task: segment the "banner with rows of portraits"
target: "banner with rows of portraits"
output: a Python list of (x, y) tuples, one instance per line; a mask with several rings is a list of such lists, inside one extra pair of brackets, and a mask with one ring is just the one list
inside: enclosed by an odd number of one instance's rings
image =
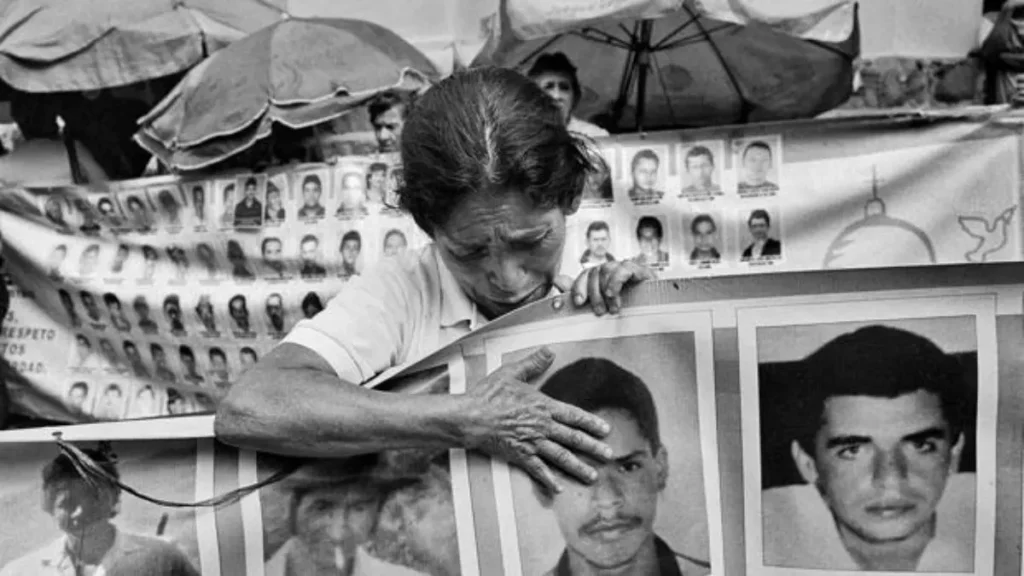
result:
[[(398, 205), (404, 170), (395, 156), (352, 156), (326, 163), (289, 165), (261, 173), (226, 173), (200, 178), (170, 176), (92, 186), (32, 187), (0, 191), (0, 232), (12, 305), (0, 333), (0, 364), (16, 409), (34, 416), (72, 422), (162, 416), (210, 410), (227, 389), (301, 320), (316, 315), (347, 281), (385, 259), (424, 247), (431, 240)], [(573, 276), (604, 261), (631, 259), (653, 267), (663, 279), (830, 269), (1017, 261), (1021, 259), (1021, 128), (997, 116), (947, 116), (913, 122), (899, 118), (799, 122), (612, 137), (592, 143), (596, 171), (589, 177), (579, 209), (568, 216), (562, 272)]]

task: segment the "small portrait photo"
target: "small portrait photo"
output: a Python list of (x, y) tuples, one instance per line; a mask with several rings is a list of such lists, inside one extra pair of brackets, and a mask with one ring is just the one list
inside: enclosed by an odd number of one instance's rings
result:
[(94, 348), (92, 340), (85, 333), (79, 333), (75, 335), (69, 351), (68, 364), (68, 368), (73, 372), (90, 372), (101, 369), (103, 365), (103, 360), (98, 351)]
[(335, 166), (334, 179), (336, 189), (334, 197), (337, 201), (337, 208), (334, 215), (338, 218), (345, 219), (361, 218), (367, 216), (369, 212), (367, 205), (367, 166), (363, 163), (343, 159)]
[(288, 211), (285, 207), (285, 195), (288, 191), (288, 178), (287, 174), (282, 172), (268, 177), (266, 184), (266, 191), (264, 201), (263, 226), (281, 226), (286, 220)]
[(299, 305), (305, 318), (309, 319), (314, 317), (324, 309), (324, 300), (316, 291), (309, 291), (301, 295)]
[(106, 337), (99, 337), (98, 342), (99, 352), (104, 370), (110, 374), (119, 374), (130, 375), (130, 368), (122, 357), (120, 351), (115, 346), (111, 339)]
[(668, 148), (664, 146), (644, 146), (626, 152), (629, 163), (629, 174), (627, 196), (633, 205), (645, 205), (658, 204), (664, 196), (667, 177)]
[(64, 396), (66, 408), (74, 415), (91, 415), (94, 399), (91, 386), (89, 382), (84, 380), (76, 380), (69, 382), (67, 390)]
[(209, 366), (208, 378), (209, 382), (216, 388), (222, 390), (226, 390), (230, 387), (232, 379), (232, 369), (224, 348), (217, 346), (207, 348), (206, 352)]
[(98, 212), (101, 223), (113, 230), (123, 230), (125, 218), (119, 207), (111, 196), (106, 195), (96, 196), (96, 211)]
[(737, 192), (742, 197), (772, 196), (780, 191), (780, 176), (782, 161), (782, 139), (780, 135), (775, 135), (736, 140), (732, 141), (733, 155), (733, 165), (737, 173)]
[(578, 261), (583, 270), (602, 265), (606, 263), (616, 261), (613, 253), (614, 239), (612, 230), (614, 222), (610, 219), (611, 213), (604, 217), (591, 219), (587, 218), (583, 219), (580, 227), (583, 231), (583, 249)]
[(97, 243), (90, 243), (85, 246), (79, 258), (77, 276), (79, 279), (86, 280), (94, 277), (98, 270), (98, 264), (101, 248), (101, 244)]
[(388, 171), (384, 203), (384, 209), (389, 212), (393, 212), (400, 211), (400, 199), (401, 193), (405, 185), (404, 174), (404, 167), (400, 164), (393, 164)]
[(251, 346), (244, 346), (239, 349), (239, 358), (240, 374), (244, 373), (255, 366), (259, 359), (259, 355), (255, 348)]
[(152, 318), (152, 313), (149, 302), (147, 300), (145, 295), (140, 294), (135, 297), (132, 303), (132, 309), (136, 317), (136, 325), (141, 332), (146, 335), (155, 335), (159, 330), (158, 326)]
[(123, 208), (123, 212), (127, 214), (128, 218), (131, 222), (132, 229), (139, 233), (146, 234), (154, 232), (155, 224), (154, 208), (149, 203), (144, 189), (123, 191), (119, 196), (119, 200)]
[(631, 232), (635, 237), (635, 242), (632, 249), (632, 260), (655, 269), (664, 269), (671, 265), (669, 252), (670, 240), (666, 216), (647, 214), (632, 218)]
[(130, 399), (126, 414), (124, 419), (132, 419), (157, 417), (163, 415), (161, 408), (163, 403), (162, 396), (152, 385), (148, 384), (139, 385)]
[(133, 340), (125, 340), (121, 344), (125, 357), (128, 361), (131, 371), (135, 378), (147, 380), (152, 378), (152, 373), (143, 357), (143, 352)]
[(131, 323), (127, 318), (122, 301), (114, 292), (109, 292), (103, 295), (103, 301), (110, 319), (111, 324), (118, 332), (127, 333), (131, 331), (132, 327)]
[(588, 173), (582, 195), (582, 202), (584, 206), (593, 205), (610, 205), (614, 199), (614, 194), (612, 181), (613, 177), (610, 162), (605, 158), (609, 155), (617, 153), (616, 149), (610, 148), (606, 149), (588, 145), (587, 152), (590, 160), (594, 166), (594, 170)]
[(288, 280), (294, 276), (289, 270), (289, 258), (285, 256), (284, 245), (284, 241), (280, 235), (273, 234), (269, 234), (262, 237), (260, 244), (261, 261), (260, 259), (261, 277), (267, 280), (276, 281)]
[[(331, 574), (417, 576), (457, 576), (480, 573), (468, 489), (465, 455), (459, 451), (412, 449), (342, 458), (312, 460), (284, 480), (259, 489), (259, 507), (242, 512), (246, 535), (255, 534), (259, 540), (246, 539), (247, 558), (261, 550), (265, 575), (302, 574)], [(254, 460), (240, 461), (239, 477), (242, 484), (250, 484), (274, 474), (285, 464), (280, 458), (259, 452)], [(449, 377), (441, 373), (443, 389), (436, 393), (447, 393)], [(343, 539), (332, 535), (342, 533)]]
[(166, 183), (168, 184), (148, 187), (148, 192), (151, 205), (156, 207), (157, 218), (164, 230), (170, 233), (176, 233), (182, 230), (186, 214), (185, 209), (187, 203), (180, 187), (177, 183)]
[(227, 314), (231, 321), (231, 332), (237, 338), (252, 338), (256, 336), (254, 321), (250, 312), (248, 299), (246, 295), (240, 293), (232, 296), (228, 299), (227, 308)]
[(78, 225), (77, 227), (80, 233), (87, 236), (96, 236), (101, 232), (100, 214), (84, 194), (84, 191), (79, 191), (79, 195), (73, 196), (70, 201), (74, 209), (73, 212)]
[[(128, 494), (120, 484), (172, 501), (189, 502), (196, 500), (197, 440), (162, 440), (139, 442), (75, 442), (75, 446), (98, 470), (85, 474), (83, 463), (62, 451), (53, 443), (9, 442), (0, 446), (0, 458), (6, 465), (0, 495), (0, 573), (5, 576), (96, 575), (196, 576), (219, 573), (220, 558), (215, 546), (199, 545), (197, 523), (205, 522), (201, 529), (208, 534), (216, 533), (212, 514), (196, 514), (196, 509), (163, 507)], [(98, 480), (99, 470), (119, 483)], [(98, 389), (114, 390), (111, 385), (97, 384)], [(130, 388), (123, 388), (124, 397)]]
[(751, 263), (776, 260), (780, 260), (784, 257), (783, 246), (781, 241), (782, 233), (781, 210), (776, 206), (767, 206), (745, 209), (738, 213), (740, 225), (738, 230), (741, 253), (741, 261)]
[(303, 280), (318, 280), (323, 279), (326, 275), (326, 269), (323, 264), (323, 257), (319, 235), (310, 233), (302, 236), (299, 243), (299, 255), (300, 275)]
[(285, 306), (285, 299), (281, 292), (274, 291), (268, 294), (264, 301), (265, 321), (271, 338), (277, 340), (283, 338), (291, 328), (292, 320), (290, 311)]
[(195, 348), (187, 344), (182, 344), (177, 347), (178, 362), (182, 370), (182, 379), (187, 383), (197, 386), (203, 386), (206, 381), (202, 374), (207, 371), (203, 367), (200, 358), (197, 358)]
[(115, 421), (123, 419), (127, 405), (126, 390), (129, 384), (119, 381), (113, 381), (97, 380), (97, 391), (93, 412), (93, 417), (98, 420), (105, 421)]
[(410, 246), (410, 240), (411, 233), (408, 226), (395, 223), (391, 223), (382, 229), (381, 242), (381, 254), (383, 258), (397, 257), (406, 253)]
[(96, 296), (91, 292), (87, 290), (81, 290), (79, 293), (79, 298), (82, 305), (86, 312), (89, 321), (95, 326), (103, 320), (101, 311)]
[(682, 186), (679, 197), (692, 200), (701, 199), (722, 195), (722, 168), (725, 157), (725, 146), (723, 141), (706, 141), (680, 147), (681, 158), (680, 165), (682, 169)]
[(139, 283), (150, 284), (154, 282), (156, 278), (156, 274), (160, 263), (160, 255), (158, 251), (153, 245), (146, 244), (141, 247), (143, 259), (143, 265), (139, 279)]
[(168, 294), (163, 301), (162, 306), (165, 322), (173, 336), (180, 337), (187, 336), (180, 298), (178, 294)]
[(200, 271), (199, 278), (202, 283), (214, 283), (218, 281), (218, 275), (221, 268), (220, 260), (218, 256), (215, 243), (208, 241), (200, 241), (195, 246), (195, 260)]
[(150, 343), (148, 349), (153, 362), (154, 372), (155, 379), (160, 382), (170, 384), (174, 384), (179, 380), (175, 370), (173, 361), (169, 354), (171, 353), (170, 346), (158, 343)]
[(325, 203), (327, 199), (325, 193), (329, 188), (331, 182), (329, 169), (320, 168), (306, 171), (296, 171), (291, 178), (298, 220), (306, 222), (319, 220), (324, 218), (326, 213)]
[(132, 250), (132, 246), (126, 243), (118, 243), (110, 264), (109, 271), (110, 276), (115, 277), (119, 277), (124, 273), (126, 264), (128, 263)]
[[(613, 450), (607, 461), (585, 459), (598, 473), (591, 485), (556, 471), (556, 479), (564, 490), (553, 494), (521, 470), (496, 461), (492, 466), (505, 575), (604, 574), (612, 566), (621, 574), (679, 574), (703, 576), (723, 571), (714, 373), (710, 314), (661, 309), (622, 318), (613, 326), (590, 319), (569, 325), (549, 325), (493, 337), (486, 341), (487, 372), (512, 364), (532, 362), (541, 345), (553, 353), (553, 362), (533, 381), (539, 392), (567, 405), (602, 418), (612, 429), (603, 441)], [(659, 332), (650, 333), (652, 320), (658, 324)]]
[(861, 300), (742, 309), (738, 311), (745, 488), (744, 496), (748, 573), (781, 575), (800, 570), (814, 574), (864, 572), (885, 573), (992, 574), (995, 527), (995, 427), (998, 393), (998, 370), (995, 295)]
[(348, 280), (360, 274), (364, 268), (365, 259), (363, 247), (366, 230), (360, 227), (347, 227), (340, 234), (337, 246), (338, 276), (344, 280)]
[(50, 279), (59, 282), (64, 278), (62, 270), (67, 258), (68, 252), (68, 247), (66, 243), (60, 243), (53, 247), (50, 251), (49, 255), (46, 259), (46, 274)]
[(167, 258), (173, 267), (173, 275), (172, 284), (183, 284), (187, 282), (189, 277), (190, 265), (187, 254), (184, 248), (176, 244), (171, 244), (166, 247)]
[(723, 218), (718, 211), (694, 211), (685, 215), (683, 219), (684, 235), (684, 246), (688, 256), (688, 263), (693, 266), (702, 266), (718, 264), (722, 262), (722, 255), (725, 251), (725, 237), (722, 230)]
[(58, 230), (64, 232), (69, 228), (68, 218), (71, 208), (68, 198), (56, 190), (50, 190), (39, 196), (42, 208), (42, 211), (48, 222)]
[(170, 416), (190, 414), (195, 410), (188, 396), (188, 395), (174, 388), (166, 388), (166, 399), (165, 406), (166, 414)]
[(388, 164), (383, 162), (371, 162), (366, 169), (366, 201), (369, 203), (379, 207), (384, 205), (387, 199), (388, 190), (389, 170)]
[(261, 199), (265, 199), (267, 179), (265, 174), (247, 174), (236, 178), (236, 190), (242, 190), (241, 196), (237, 200), (234, 210), (234, 226), (240, 228), (249, 228), (262, 226), (264, 205)]
[(222, 178), (214, 181), (215, 197), (218, 227), (222, 229), (233, 229), (235, 220), (235, 211), (239, 198), (240, 194), (238, 193), (236, 179), (232, 178)]
[(199, 294), (192, 309), (195, 320), (201, 328), (199, 333), (203, 336), (209, 338), (220, 338), (223, 324), (216, 312), (213, 303), (211, 294)]
[(211, 200), (209, 191), (213, 189), (213, 183), (205, 180), (198, 180), (181, 184), (186, 194), (186, 202), (189, 208), (189, 213), (194, 231), (206, 231), (208, 223), (210, 200)]
[(227, 259), (230, 264), (230, 271), (232, 279), (237, 282), (249, 282), (255, 280), (255, 276), (252, 265), (249, 261), (249, 258), (240, 238), (236, 237), (228, 240), (226, 244), (226, 255)]
[(67, 325), (74, 328), (79, 328), (82, 324), (82, 320), (76, 309), (74, 299), (72, 295), (68, 290), (62, 288), (58, 290), (58, 298), (68, 320)]

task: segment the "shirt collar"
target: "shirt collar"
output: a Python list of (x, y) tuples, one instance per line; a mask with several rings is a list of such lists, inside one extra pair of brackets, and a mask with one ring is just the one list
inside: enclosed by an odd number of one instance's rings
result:
[(440, 289), (440, 322), (442, 328), (449, 328), (468, 321), (470, 330), (476, 329), (479, 320), (477, 306), (462, 289), (453, 275), (444, 262), (436, 245), (433, 249), (439, 275)]

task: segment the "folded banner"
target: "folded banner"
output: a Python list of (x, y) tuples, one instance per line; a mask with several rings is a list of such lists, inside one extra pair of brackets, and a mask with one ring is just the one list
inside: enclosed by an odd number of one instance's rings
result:
[[(566, 484), (566, 491), (550, 497), (518, 470), (474, 453), (408, 450), (308, 463), (292, 475), (219, 509), (159, 508), (103, 483), (88, 489), (77, 467), (58, 452), (47, 429), (0, 434), (5, 474), (0, 503), (0, 576), (57, 574), (87, 561), (111, 574), (202, 574), (206, 576), (320, 574), (537, 576), (582, 573), (577, 565), (654, 566), (657, 574), (764, 576), (876, 573), (1021, 574), (1021, 494), (1024, 316), (1024, 268), (1016, 264), (819, 272), (649, 283), (628, 296), (623, 314), (614, 319), (540, 302), (485, 327), (406, 370), (397, 388), (407, 393), (466, 393), (489, 372), (547, 345), (555, 361), (535, 382), (544, 393), (599, 415), (613, 425), (608, 441), (614, 452), (593, 485)], [(263, 480), (288, 465), (278, 457), (227, 448), (209, 438), (211, 416), (66, 426), (62, 435), (130, 487), (162, 500), (199, 501)]]
[[(0, 336), (2, 366), (16, 409), (35, 416), (71, 422), (160, 416), (206, 410), (299, 320), (317, 314), (347, 281), (382, 259), (425, 246), (430, 239), (395, 205), (403, 170), (393, 157), (343, 157), (332, 163), (296, 165), (261, 174), (231, 173), (193, 181), (169, 177), (113, 183), (105, 187), (26, 188), (0, 191), (0, 227), (12, 305)], [(634, 259), (656, 268), (662, 279), (823, 269), (1020, 261), (1021, 127), (995, 115), (944, 115), (785, 123), (611, 138), (593, 144), (604, 168), (589, 181), (580, 209), (569, 218), (563, 272), (572, 275), (611, 259)]]

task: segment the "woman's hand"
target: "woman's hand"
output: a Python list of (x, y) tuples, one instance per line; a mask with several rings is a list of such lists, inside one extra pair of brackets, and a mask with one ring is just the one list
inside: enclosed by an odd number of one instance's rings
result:
[(555, 356), (548, 348), (540, 348), (521, 360), (501, 367), (470, 388), (463, 397), (467, 404), (465, 415), (469, 423), (465, 432), (467, 448), (476, 449), (519, 466), (550, 491), (559, 492), (563, 489), (557, 482), (551, 466), (585, 483), (592, 483), (596, 478), (596, 471), (578, 456), (578, 452), (602, 461), (611, 457), (611, 448), (599, 440), (610, 432), (610, 427), (605, 421), (580, 408), (554, 400), (539, 391), (529, 382), (548, 370)]
[[(600, 316), (608, 312), (613, 314), (618, 313), (621, 308), (621, 292), (626, 286), (657, 278), (656, 273), (649, 267), (630, 260), (610, 262), (584, 270), (574, 282), (563, 276), (556, 278), (555, 284), (563, 293), (571, 291), (572, 302), (578, 307), (589, 303), (595, 314)], [(561, 298), (555, 301), (556, 308), (561, 306)]]

